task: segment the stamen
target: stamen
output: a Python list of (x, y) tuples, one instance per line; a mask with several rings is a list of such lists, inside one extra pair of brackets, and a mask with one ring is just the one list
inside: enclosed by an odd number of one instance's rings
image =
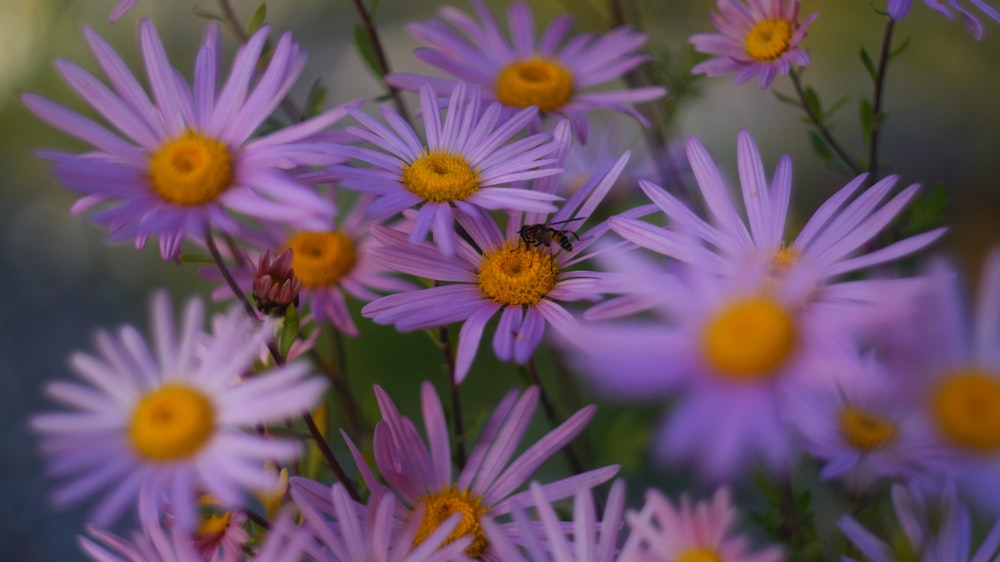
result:
[(850, 445), (856, 449), (866, 452), (880, 448), (894, 440), (897, 432), (896, 425), (889, 419), (853, 406), (845, 406), (839, 413), (838, 419), (841, 436)]
[(464, 155), (432, 151), (426, 153), (411, 164), (404, 166), (401, 181), (408, 190), (427, 201), (436, 202), (447, 202), (466, 199), (479, 189), (479, 173), (473, 169)]
[(539, 58), (533, 58), (512, 63), (505, 67), (498, 75), (496, 85), (496, 95), (498, 100), (505, 105), (524, 108), (536, 105), (541, 112), (557, 110), (567, 104), (574, 94), (573, 74), (566, 68), (554, 60)]
[(677, 558), (676, 562), (722, 562), (722, 560), (714, 550), (706, 548), (698, 548), (686, 551)]
[(1000, 374), (976, 367), (957, 371), (948, 375), (937, 387), (932, 394), (932, 417), (946, 438), (959, 447), (979, 452), (996, 452), (1000, 447)]
[(351, 236), (339, 230), (331, 232), (298, 232), (287, 241), (286, 246), (293, 251), (292, 269), (304, 287), (317, 288), (333, 286), (352, 271), (357, 261), (355, 242)]
[(165, 462), (191, 458), (200, 451), (214, 433), (215, 427), (215, 409), (209, 398), (199, 390), (179, 384), (167, 384), (141, 398), (133, 412), (128, 432), (132, 444), (138, 454), (150, 461)]
[(773, 377), (791, 356), (798, 344), (798, 331), (794, 318), (784, 306), (769, 296), (758, 296), (735, 301), (716, 313), (707, 323), (702, 336), (702, 350), (705, 361), (723, 378), (736, 382), (755, 382)]
[(792, 30), (791, 24), (787, 20), (779, 19), (775, 20), (764, 20), (755, 24), (746, 37), (744, 49), (748, 56), (758, 61), (764, 62), (776, 60), (789, 50), (791, 44)]
[(414, 539), (414, 545), (418, 545), (425, 541), (441, 524), (454, 514), (461, 514), (461, 519), (455, 529), (448, 536), (443, 544), (449, 544), (467, 535), (474, 537), (471, 543), (465, 550), (466, 555), (474, 559), (480, 559), (489, 546), (488, 539), (478, 520), (488, 511), (482, 504), (482, 498), (468, 491), (458, 491), (454, 486), (425, 496), (420, 502), (426, 507)]
[(535, 305), (555, 287), (559, 270), (556, 259), (550, 252), (538, 247), (529, 247), (521, 243), (519, 239), (507, 240), (501, 247), (484, 252), (477, 277), (477, 281), (483, 294), (496, 302), (506, 305)]
[(161, 145), (151, 157), (149, 173), (153, 187), (157, 194), (169, 203), (185, 206), (195, 206), (204, 204), (215, 200), (232, 185), (233, 178), (233, 160), (225, 144), (189, 129), (179, 137)]

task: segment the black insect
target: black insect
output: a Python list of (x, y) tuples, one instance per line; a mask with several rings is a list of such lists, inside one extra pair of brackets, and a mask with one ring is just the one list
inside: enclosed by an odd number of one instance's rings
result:
[(554, 242), (558, 243), (561, 248), (568, 252), (573, 250), (570, 235), (579, 241), (580, 238), (575, 231), (553, 228), (553, 225), (558, 225), (574, 221), (579, 219), (570, 219), (553, 223), (549, 223), (525, 225), (520, 228), (519, 233), (520, 238), (526, 245), (541, 246), (549, 247)]

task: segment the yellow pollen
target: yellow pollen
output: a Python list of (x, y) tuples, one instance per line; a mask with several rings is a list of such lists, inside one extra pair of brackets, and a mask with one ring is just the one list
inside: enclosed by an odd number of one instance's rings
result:
[(695, 548), (697, 549), (688, 550), (683, 553), (677, 558), (676, 562), (721, 562), (721, 559), (714, 550), (705, 548)]
[(840, 412), (838, 418), (840, 432), (843, 439), (854, 448), (865, 452), (880, 448), (889, 443), (896, 437), (896, 426), (892, 421), (871, 412), (863, 410), (853, 406), (845, 406)]
[(797, 259), (799, 254), (799, 250), (790, 246), (782, 245), (782, 247), (775, 251), (771, 259), (771, 272), (775, 274), (784, 274), (794, 264)]
[(528, 247), (518, 239), (506, 241), (501, 247), (483, 253), (477, 277), (477, 282), (483, 294), (498, 303), (506, 305), (535, 305), (554, 288), (559, 270), (556, 260), (550, 252), (538, 247)]
[(792, 26), (787, 20), (778, 19), (776, 20), (764, 20), (756, 23), (747, 35), (744, 47), (746, 54), (757, 61), (765, 62), (776, 60), (789, 50), (791, 44)]
[(755, 382), (773, 377), (793, 353), (798, 343), (797, 327), (794, 319), (782, 304), (767, 296), (758, 296), (735, 301), (716, 313), (708, 322), (702, 335), (702, 349), (706, 362), (723, 378), (737, 382)]
[(948, 375), (932, 393), (932, 416), (945, 437), (960, 447), (978, 452), (993, 452), (1000, 448), (1000, 374), (977, 368), (970, 368), (957, 371)]
[(166, 462), (187, 459), (197, 454), (213, 435), (215, 427), (215, 410), (209, 398), (199, 390), (179, 384), (167, 384), (141, 398), (133, 411), (128, 431), (131, 442), (136, 452), (147, 460), (157, 462)]
[(477, 171), (473, 169), (464, 155), (433, 151), (428, 151), (411, 164), (404, 166), (401, 180), (406, 189), (427, 201), (440, 203), (466, 199), (479, 189), (479, 176)]
[(165, 200), (176, 205), (191, 206), (201, 205), (215, 200), (232, 185), (233, 177), (233, 163), (232, 158), (225, 144), (217, 140), (206, 137), (195, 131), (189, 129), (180, 136), (161, 145), (151, 157), (149, 171), (151, 182), (157, 194)]
[(287, 241), (286, 246), (293, 250), (292, 269), (295, 275), (305, 287), (316, 288), (328, 287), (336, 284), (355, 267), (357, 256), (354, 239), (340, 230), (331, 232), (298, 232)]
[(201, 521), (198, 532), (198, 536), (204, 538), (211, 537), (215, 537), (224, 533), (229, 526), (231, 515), (228, 511), (224, 513), (211, 513), (203, 515)]
[(414, 546), (419, 545), (424, 541), (443, 523), (454, 514), (461, 514), (461, 519), (455, 529), (448, 536), (443, 544), (449, 544), (467, 535), (472, 536), (473, 540), (464, 552), (472, 559), (480, 559), (489, 546), (488, 539), (480, 523), (480, 518), (487, 513), (487, 508), (482, 505), (482, 499), (468, 491), (459, 492), (454, 486), (425, 496), (421, 501), (426, 508), (414, 538)]
[(524, 108), (536, 105), (542, 112), (556, 110), (564, 106), (572, 97), (574, 90), (572, 73), (558, 62), (542, 58), (533, 58), (511, 63), (502, 70), (497, 77), (496, 90), (497, 99), (505, 105)]

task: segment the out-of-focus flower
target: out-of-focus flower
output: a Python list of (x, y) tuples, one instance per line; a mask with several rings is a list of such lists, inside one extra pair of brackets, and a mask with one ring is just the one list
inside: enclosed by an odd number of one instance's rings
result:
[[(401, 497), (410, 517), (422, 514), (413, 544), (421, 545), (454, 514), (462, 515), (459, 523), (446, 540), (446, 544), (471, 535), (472, 541), (464, 550), (468, 557), (483, 561), (502, 562), (503, 558), (494, 551), (482, 524), (482, 520), (501, 518), (531, 499), (531, 491), (516, 491), (551, 457), (564, 447), (583, 430), (596, 411), (593, 406), (584, 407), (514, 458), (514, 453), (529, 424), (539, 398), (538, 387), (531, 387), (519, 396), (516, 391), (508, 392), (487, 420), (461, 472), (455, 477), (448, 428), (439, 398), (430, 383), (424, 382), (421, 394), (426, 441), (419, 434), (413, 422), (399, 413), (394, 403), (382, 389), (376, 386), (375, 392), (384, 419), (375, 427), (374, 446), (376, 464), (386, 484), (382, 484), (369, 470), (364, 459), (348, 439), (349, 446), (374, 500), (392, 492)], [(564, 478), (542, 485), (540, 491), (545, 501), (556, 501), (600, 484), (612, 477), (618, 471), (618, 466), (607, 466)], [(499, 526), (512, 542), (520, 545), (525, 539), (514, 523), (504, 523)], [(542, 523), (528, 524), (530, 530), (540, 535), (545, 532)]]
[(528, 108), (502, 121), (499, 103), (482, 108), (479, 88), (458, 82), (450, 93), (443, 122), (437, 96), (429, 87), (422, 87), (420, 97), (425, 140), (421, 141), (411, 126), (390, 108), (382, 107), (382, 115), (393, 131), (360, 111), (349, 111), (364, 127), (348, 127), (348, 132), (375, 145), (378, 150), (343, 145), (340, 150), (343, 155), (369, 163), (372, 167), (331, 166), (327, 172), (312, 177), (317, 181), (339, 181), (344, 187), (379, 196), (368, 209), (374, 219), (386, 219), (412, 207), (420, 207), (408, 237), (413, 244), (423, 241), (432, 230), (435, 242), (445, 256), (454, 256), (456, 249), (455, 218), (480, 215), (482, 209), (495, 210), (549, 212), (556, 210), (551, 202), (560, 198), (555, 195), (509, 187), (514, 182), (560, 173), (549, 156), (559, 148), (549, 134), (541, 133), (508, 143), (530, 120), (537, 110)]
[(719, 488), (711, 500), (694, 503), (685, 494), (677, 507), (655, 489), (647, 493), (645, 506), (638, 513), (630, 511), (625, 515), (630, 529), (630, 533), (617, 562), (685, 562), (689, 561), (748, 562), (780, 562), (783, 558), (781, 549), (773, 546), (753, 552), (747, 537), (733, 533), (739, 512), (732, 504), (729, 489)]
[(304, 65), (304, 56), (287, 32), (280, 37), (253, 87), (250, 82), (255, 78), (269, 30), (263, 27), (238, 51), (227, 81), (218, 89), (219, 40), (217, 26), (209, 25), (196, 60), (193, 85), (188, 85), (172, 67), (153, 24), (145, 19), (141, 25), (142, 51), (153, 96), (152, 102), (116, 52), (88, 27), (83, 32), (110, 82), (110, 87), (71, 62), (57, 61), (57, 68), (66, 80), (117, 132), (43, 97), (25, 93), (22, 101), (44, 121), (93, 146), (93, 150), (79, 155), (48, 151), (41, 155), (54, 162), (54, 173), (68, 189), (83, 195), (70, 211), (75, 214), (99, 205), (104, 208), (94, 213), (92, 220), (109, 228), (111, 242), (133, 240), (140, 249), (149, 236), (158, 236), (163, 259), (177, 258), (185, 235), (202, 240), (208, 227), (235, 234), (240, 224), (230, 213), (236, 212), (263, 221), (282, 221), (320, 229), (333, 210), (311, 187), (296, 182), (283, 170), (302, 165), (324, 165), (338, 161), (327, 142), (311, 141), (310, 137), (346, 115), (344, 105), (316, 117), (256, 139), (250, 137), (286, 95)]
[[(568, 16), (557, 17), (537, 37), (531, 10), (522, 2), (511, 3), (509, 10), (510, 40), (500, 29), (497, 22), (483, 0), (472, 0), (472, 5), (480, 21), (476, 22), (465, 13), (449, 6), (441, 7), (440, 15), (451, 27), (438, 20), (410, 24), (407, 29), (418, 39), (430, 45), (414, 51), (417, 57), (462, 81), (480, 85), (486, 97), (504, 104), (511, 112), (532, 106), (538, 108), (540, 116), (553, 115), (569, 119), (578, 138), (585, 142), (587, 127), (586, 113), (598, 109), (608, 109), (629, 114), (648, 126), (646, 119), (630, 105), (660, 98), (667, 93), (661, 86), (612, 91), (591, 88), (621, 77), (647, 59), (647, 55), (635, 52), (646, 42), (646, 34), (620, 27), (602, 35), (579, 34), (566, 41), (573, 20)], [(441, 95), (448, 95), (454, 80), (409, 73), (393, 73), (386, 78), (389, 83), (405, 90), (416, 91), (428, 83)]]
[[(905, 536), (905, 541), (893, 539), (891, 546), (874, 535), (851, 516), (844, 516), (837, 522), (840, 529), (869, 562), (895, 562), (899, 560), (918, 560), (922, 562), (984, 562), (995, 559), (1000, 552), (1000, 521), (994, 523), (988, 535), (974, 552), (970, 552), (972, 545), (972, 526), (968, 509), (960, 503), (954, 485), (946, 485), (941, 496), (941, 509), (937, 512), (930, 510), (923, 494), (918, 488), (894, 484), (891, 493), (896, 515)], [(843, 556), (844, 561), (857, 562), (852, 558)]]
[[(466, 376), (476, 354), (486, 323), (499, 312), (500, 318), (493, 340), (493, 347), (498, 359), (524, 364), (530, 359), (542, 338), (547, 324), (563, 335), (570, 332), (576, 321), (559, 302), (596, 300), (600, 294), (594, 288), (594, 280), (602, 275), (592, 271), (565, 271), (570, 267), (593, 256), (594, 252), (588, 252), (608, 229), (604, 222), (585, 232), (581, 227), (613, 185), (628, 160), (627, 153), (599, 171), (551, 217), (546, 213), (526, 213), (523, 225), (519, 217), (510, 218), (505, 236), (487, 213), (458, 219), (479, 250), (464, 241), (459, 241), (457, 257), (442, 257), (432, 246), (408, 244), (403, 232), (374, 226), (372, 233), (383, 245), (372, 250), (373, 259), (388, 268), (425, 278), (455, 283), (383, 297), (366, 305), (361, 312), (379, 324), (393, 324), (401, 331), (431, 328), (463, 320), (456, 357), (456, 377), (460, 382)], [(535, 192), (542, 193), (555, 191), (557, 179), (550, 176), (536, 181)]]
[[(924, 0), (925, 4), (937, 12), (950, 20), (954, 20), (955, 14), (950, 10), (954, 9), (958, 14), (967, 30), (978, 40), (982, 40), (984, 35), (984, 28), (978, 17), (964, 6), (961, 0)], [(887, 13), (895, 20), (900, 20), (906, 17), (912, 4), (913, 0), (888, 0)], [(1000, 23), (1000, 13), (993, 7), (982, 0), (968, 0), (968, 2), (977, 8), (987, 16), (996, 22)]]
[(450, 536), (462, 522), (464, 516), (456, 513), (444, 518), (438, 528), (417, 540), (423, 514), (419, 510), (407, 518), (395, 496), (391, 494), (373, 495), (366, 506), (358, 503), (349, 497), (342, 484), (336, 482), (331, 488), (299, 476), (292, 479), (292, 497), (319, 543), (327, 549), (327, 558), (332, 562), (472, 562), (462, 553), (472, 541), (472, 536), (464, 536), (456, 540), (449, 540)]
[(71, 357), (71, 366), (88, 384), (58, 381), (47, 385), (48, 394), (70, 407), (69, 411), (36, 414), (29, 423), (41, 436), (41, 447), (52, 475), (64, 480), (53, 497), (58, 504), (70, 504), (106, 490), (92, 518), (101, 527), (115, 520), (142, 491), (158, 502), (166, 501), (181, 528), (193, 530), (197, 521), (197, 498), (206, 491), (228, 509), (242, 507), (247, 492), (273, 489), (277, 484), (275, 472), (266, 470), (265, 461), (290, 461), (300, 454), (300, 443), (262, 437), (246, 429), (296, 416), (318, 403), (326, 384), (321, 378), (309, 377), (309, 365), (297, 361), (244, 379), (264, 342), (272, 336), (273, 324), (247, 318), (237, 307), (215, 322), (215, 333), (203, 332), (203, 305), (197, 298), (188, 302), (178, 333), (167, 294), (158, 292), (152, 304), (152, 350), (134, 327), (124, 326), (117, 338), (103, 331), (97, 335), (99, 357), (78, 353)]
[(810, 62), (809, 55), (798, 46), (804, 37), (808, 27), (819, 15), (815, 12), (800, 23), (798, 16), (800, 0), (717, 0), (718, 13), (711, 13), (713, 21), (720, 34), (694, 34), (690, 39), (696, 50), (714, 56), (692, 68), (692, 73), (716, 76), (736, 72), (735, 83), (740, 85), (757, 75), (760, 88), (767, 88), (777, 74), (788, 75), (793, 64), (805, 67)]
[(530, 519), (522, 509), (515, 510), (513, 514), (515, 525), (521, 532), (524, 544), (524, 552), (519, 552), (496, 522), (488, 519), (481, 522), (490, 541), (502, 562), (611, 562), (616, 560), (618, 539), (622, 527), (625, 496), (624, 480), (617, 480), (612, 487), (601, 521), (596, 519), (592, 489), (581, 489), (575, 494), (572, 527), (573, 541), (568, 540), (564, 522), (560, 521), (550, 502), (545, 496), (541, 484), (532, 481), (530, 489), (534, 507), (545, 532), (540, 535), (531, 527), (537, 523)]
[(296, 277), (292, 268), (293, 254), (290, 248), (280, 253), (276, 259), (272, 260), (268, 249), (258, 258), (253, 271), (253, 284), (252, 293), (257, 309), (264, 314), (283, 314), (289, 305), (298, 305), (301, 286), (301, 280)]
[(121, 0), (114, 8), (109, 17), (109, 22), (116, 22), (120, 18), (137, 3), (138, 0)]

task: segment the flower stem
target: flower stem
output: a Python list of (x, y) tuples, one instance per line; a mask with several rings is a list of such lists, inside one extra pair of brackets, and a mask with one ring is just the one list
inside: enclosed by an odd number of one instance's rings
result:
[[(530, 358), (522, 369), (530, 383), (538, 387), (540, 401), (549, 421), (554, 427), (559, 425), (566, 420), (558, 413), (554, 403), (542, 384), (533, 360)], [(583, 464), (572, 443), (568, 443), (564, 449), (564, 452), (567, 462), (574, 474), (580, 474), (584, 472)]]
[(846, 151), (836, 140), (829, 129), (824, 123), (821, 116), (816, 114), (810, 104), (809, 104), (798, 73), (793, 68), (789, 70), (789, 74), (802, 108), (807, 116), (823, 139), (836, 154), (843, 164), (849, 168), (854, 175), (862, 174), (863, 169)]
[(464, 424), (458, 382), (456, 376), (455, 360), (451, 348), (449, 333), (447, 327), (442, 326), (439, 330), (439, 344), (445, 360), (446, 374), (448, 378), (452, 409), (453, 430), (455, 441), (455, 459), (460, 468), (465, 466), (466, 460), (466, 454), (464, 442)]
[[(354, 0), (354, 4), (365, 33), (373, 49), (376, 60), (379, 67), (380, 77), (383, 81), (386, 74), (390, 73), (390, 65), (372, 16), (364, 4), (364, 0)], [(385, 82), (386, 87), (398, 114), (406, 121), (410, 121), (409, 113), (399, 89)]]
[[(309, 412), (303, 412), (302, 415), (311, 436), (330, 467), (355, 501), (360, 501), (360, 496), (353, 482), (348, 477), (323, 436)], [(206, 225), (205, 242), (216, 265), (235, 297), (240, 302), (248, 316), (254, 319), (258, 318), (256, 311), (231, 274), (215, 242), (210, 228)], [(277, 366), (285, 365), (285, 360), (272, 339), (266, 345)]]
[(878, 171), (878, 157), (879, 137), (883, 116), (882, 107), (885, 79), (888, 61), (891, 57), (890, 49), (895, 20), (888, 17), (883, 34), (882, 42), (876, 74), (874, 78), (874, 87), (872, 99), (872, 123), (868, 143), (869, 149), (868, 162), (869, 184), (876, 182)]

